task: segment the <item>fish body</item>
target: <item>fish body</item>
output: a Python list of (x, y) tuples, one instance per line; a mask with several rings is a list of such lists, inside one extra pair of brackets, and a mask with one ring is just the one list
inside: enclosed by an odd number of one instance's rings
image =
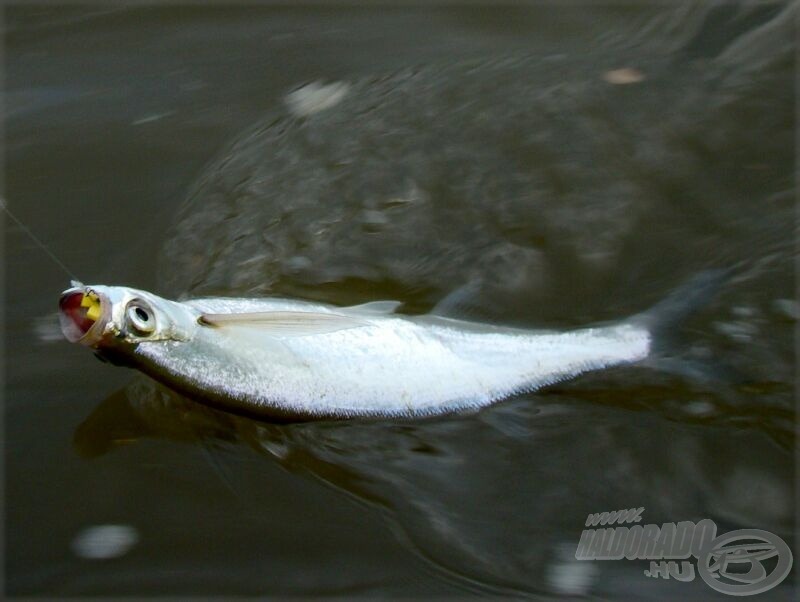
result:
[[(496, 326), (429, 315), (411, 316), (394, 313), (397, 302), (377, 302), (348, 308), (287, 299), (204, 298), (179, 302), (164, 299), (148, 292), (124, 287), (80, 285), (64, 292), (61, 299), (62, 328), (68, 339), (95, 348), (103, 358), (136, 368), (176, 390), (224, 408), (279, 418), (343, 418), (365, 416), (427, 416), (483, 407), (517, 393), (531, 391), (588, 371), (645, 360), (652, 352), (655, 321), (638, 316), (615, 323), (563, 332), (545, 332)], [(667, 315), (676, 304), (672, 300), (655, 313)]]
[(383, 315), (326, 306), (282, 300), (244, 301), (209, 298), (185, 304), (200, 313), (251, 312), (308, 312), (344, 315), (357, 321), (354, 326), (306, 335), (281, 335), (248, 323), (220, 328), (196, 328), (192, 345), (177, 343), (143, 345), (136, 351), (148, 361), (194, 384), (201, 391), (212, 391), (256, 408), (309, 416), (428, 415), (480, 407), (525, 390), (532, 390), (588, 370), (644, 359), (649, 351), (649, 335), (644, 329), (625, 324), (560, 333), (533, 334), (522, 330), (484, 327), (461, 321), (430, 317), (416, 318), (392, 314)]

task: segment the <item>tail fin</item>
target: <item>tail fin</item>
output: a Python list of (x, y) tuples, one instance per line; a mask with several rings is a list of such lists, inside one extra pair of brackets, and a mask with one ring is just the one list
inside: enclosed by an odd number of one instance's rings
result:
[(651, 334), (651, 347), (650, 354), (643, 364), (660, 371), (668, 372), (697, 381), (708, 382), (728, 381), (732, 377), (730, 368), (717, 362), (710, 363), (684, 357), (679, 357), (676, 332), (678, 325), (693, 313), (707, 305), (733, 275), (735, 270), (730, 269), (710, 270), (701, 272), (676, 289), (664, 299), (649, 309), (632, 317), (630, 323), (646, 329)]
[(649, 309), (632, 317), (631, 323), (647, 329), (652, 338), (651, 355), (665, 355), (675, 338), (675, 332), (679, 324), (692, 314), (708, 304), (716, 295), (733, 274), (734, 269), (720, 269), (700, 272), (675, 290), (664, 299)]

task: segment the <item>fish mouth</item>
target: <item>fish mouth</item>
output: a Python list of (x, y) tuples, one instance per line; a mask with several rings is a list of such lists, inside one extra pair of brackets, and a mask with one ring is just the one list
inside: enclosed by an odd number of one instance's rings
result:
[(110, 303), (108, 299), (88, 288), (79, 287), (69, 289), (63, 292), (59, 300), (59, 318), (62, 331), (68, 341), (91, 345), (99, 341), (103, 332), (103, 328), (110, 315)]

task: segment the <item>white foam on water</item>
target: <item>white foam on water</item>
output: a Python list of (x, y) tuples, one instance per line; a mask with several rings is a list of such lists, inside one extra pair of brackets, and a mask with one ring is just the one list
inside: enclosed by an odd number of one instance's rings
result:
[(33, 325), (33, 330), (36, 336), (37, 340), (43, 343), (50, 343), (64, 340), (64, 336), (61, 329), (59, 322), (58, 314), (54, 312), (53, 313), (35, 318)]
[(578, 543), (564, 543), (560, 544), (556, 550), (554, 562), (547, 566), (547, 578), (548, 586), (561, 595), (576, 596), (587, 595), (598, 574), (598, 568), (595, 563), (576, 560), (574, 556)]
[(128, 553), (139, 541), (139, 535), (135, 528), (129, 525), (106, 524), (92, 526), (83, 530), (73, 539), (71, 547), (76, 556), (87, 559), (100, 560), (120, 557)]
[(345, 97), (350, 87), (346, 82), (336, 82), (328, 85), (317, 82), (312, 82), (286, 95), (285, 102), (292, 114), (296, 116), (303, 117), (311, 115), (333, 107)]

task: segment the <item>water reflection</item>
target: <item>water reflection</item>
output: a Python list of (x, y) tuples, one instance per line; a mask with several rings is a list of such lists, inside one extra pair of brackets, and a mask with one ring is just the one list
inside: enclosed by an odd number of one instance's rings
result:
[[(601, 594), (607, 587), (624, 588), (641, 581), (636, 563), (580, 563), (573, 556), (587, 513), (643, 505), (647, 519), (654, 522), (712, 517), (722, 525), (759, 526), (791, 540), (792, 505), (790, 455), (756, 427), (738, 431), (681, 420), (666, 421), (663, 415), (607, 405), (601, 390), (588, 388), (579, 396), (565, 391), (515, 399), (479, 413), (419, 422), (375, 421), (276, 425), (217, 411), (176, 394), (140, 376), (132, 384), (100, 403), (75, 432), (75, 447), (82, 456), (93, 457), (148, 438), (163, 438), (206, 447), (214, 455), (208, 469), (226, 481), (230, 477), (221, 448), (268, 458), (294, 473), (315, 478), (360, 501), (383, 509), (398, 538), (432, 563), (439, 572), (481, 589), (572, 594)], [(236, 490), (237, 495), (247, 497), (257, 492)], [(652, 390), (633, 394), (657, 396)]]

